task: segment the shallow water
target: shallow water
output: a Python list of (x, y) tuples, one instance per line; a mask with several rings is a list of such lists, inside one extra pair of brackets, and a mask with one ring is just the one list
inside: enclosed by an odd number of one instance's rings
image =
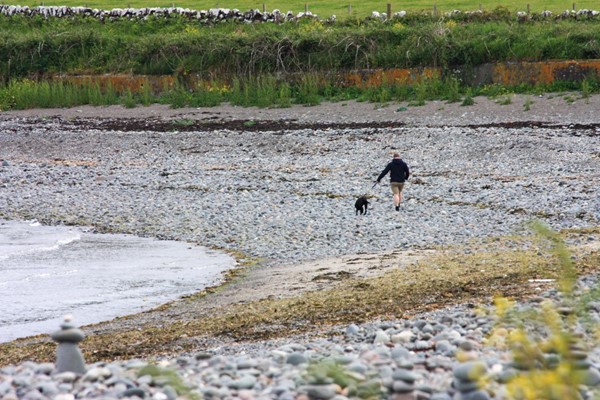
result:
[(185, 243), (173, 241), (162, 241), (127, 235), (94, 234), (78, 228), (59, 226), (43, 226), (34, 221), (26, 222), (0, 221), (0, 342), (40, 333), (49, 333), (57, 329), (66, 314), (73, 315), (75, 324), (81, 325), (103, 321), (119, 316), (140, 312), (218, 283), (224, 271), (235, 266), (235, 260), (228, 255)]

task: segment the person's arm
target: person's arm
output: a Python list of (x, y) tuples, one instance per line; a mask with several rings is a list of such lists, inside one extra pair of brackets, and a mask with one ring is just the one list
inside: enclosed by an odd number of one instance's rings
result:
[(407, 164), (405, 164), (405, 180), (409, 180), (408, 179), (410, 175), (410, 172), (409, 168)]
[(391, 165), (392, 164), (388, 164), (378, 177), (377, 180), (377, 182), (380, 182), (383, 177), (390, 171)]

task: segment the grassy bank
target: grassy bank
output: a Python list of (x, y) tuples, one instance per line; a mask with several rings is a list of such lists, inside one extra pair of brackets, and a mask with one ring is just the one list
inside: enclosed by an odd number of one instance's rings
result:
[[(39, 107), (64, 107), (85, 104), (98, 105), (121, 104), (132, 107), (139, 104), (164, 103), (175, 106), (211, 106), (226, 102), (238, 105), (273, 106), (283, 107), (293, 104), (316, 104), (323, 100), (356, 99), (375, 102), (408, 101), (418, 105), (431, 98), (457, 101), (490, 91), (489, 87), (468, 87), (455, 72), (458, 67), (464, 71), (486, 63), (556, 60), (586, 60), (600, 58), (600, 21), (594, 18), (568, 19), (562, 20), (538, 18), (522, 23), (506, 9), (498, 9), (493, 12), (469, 16), (459, 15), (449, 18), (439, 18), (417, 13), (383, 22), (371, 19), (353, 19), (333, 24), (312, 20), (281, 24), (241, 24), (231, 22), (207, 26), (181, 16), (135, 20), (100, 21), (93, 18), (0, 17), (0, 110)], [(338, 80), (340, 74), (348, 71), (429, 68), (441, 70), (441, 76), (411, 84), (396, 81), (384, 82), (376, 87), (358, 87)], [(81, 83), (75, 84), (53, 79), (58, 76), (121, 74), (155, 76), (172, 76), (176, 84), (158, 88), (146, 85), (140, 90)], [(502, 89), (508, 92), (528, 93), (566, 89), (593, 92), (598, 87), (596, 74), (590, 69), (585, 80), (573, 83), (556, 82), (550, 85), (526, 85)]]
[(467, 22), (457, 19), (448, 20), (419, 15), (383, 22), (365, 19), (330, 25), (314, 20), (279, 25), (226, 23), (214, 26), (204, 26), (182, 17), (157, 18), (135, 21), (125, 20), (101, 22), (91, 18), (52, 19), (17, 17), (0, 17), (0, 79), (5, 83), (14, 78), (42, 78), (57, 74), (72, 74), (125, 73), (139, 75), (176, 75), (182, 78), (190, 74), (199, 74), (206, 79), (256, 78), (268, 74), (286, 75), (295, 73), (394, 68), (473, 66), (495, 62), (585, 59), (600, 58), (600, 22), (594, 19), (583, 21), (572, 20), (517, 22), (513, 16), (498, 11)]
[[(400, 318), (454, 304), (475, 303), (488, 303), (496, 296), (519, 298), (539, 294), (540, 283), (530, 283), (530, 279), (559, 279), (563, 273), (560, 262), (535, 238), (524, 236), (491, 239), (461, 247), (454, 247), (441, 251), (405, 269), (394, 270), (377, 277), (363, 279), (349, 278), (330, 289), (285, 299), (268, 299), (217, 310), (211, 315), (199, 315), (193, 320), (161, 322), (162, 327), (148, 326), (115, 334), (102, 334), (89, 336), (82, 345), (87, 362), (138, 357), (150, 357), (177, 351), (193, 350), (198, 342), (193, 338), (207, 336), (221, 336), (238, 340), (253, 340), (277, 337), (303, 332), (309, 327), (325, 327), (337, 324), (357, 323), (380, 318)], [(0, 366), (25, 360), (50, 361), (54, 358), (55, 344), (47, 342), (34, 342), (23, 340), (0, 345)], [(571, 247), (576, 274), (583, 275), (597, 272), (600, 265), (600, 254), (597, 247), (589, 245), (589, 237), (594, 236), (598, 240), (599, 228), (562, 232), (571, 241), (588, 241), (588, 247)], [(211, 301), (209, 296), (194, 296), (187, 301)]]

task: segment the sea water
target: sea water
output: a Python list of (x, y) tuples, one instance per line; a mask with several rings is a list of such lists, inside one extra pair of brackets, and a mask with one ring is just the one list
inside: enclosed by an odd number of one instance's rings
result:
[(235, 266), (235, 260), (226, 254), (182, 242), (156, 240), (128, 235), (98, 234), (79, 228), (60, 226), (44, 226), (34, 221), (25, 222), (5, 221), (0, 220), (0, 343), (21, 337), (52, 332), (58, 328), (65, 315), (72, 315), (76, 324), (81, 325), (99, 322), (119, 316), (140, 312), (218, 283), (221, 279), (223, 272)]

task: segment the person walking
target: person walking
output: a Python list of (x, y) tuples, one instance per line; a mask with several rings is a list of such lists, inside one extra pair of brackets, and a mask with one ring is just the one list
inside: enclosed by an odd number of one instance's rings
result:
[(380, 183), (381, 179), (390, 171), (390, 184), (393, 195), (394, 206), (396, 211), (400, 211), (400, 204), (403, 198), (402, 193), (404, 185), (410, 174), (408, 165), (401, 159), (400, 154), (396, 152), (393, 155), (393, 159), (387, 165), (377, 178), (376, 182)]

